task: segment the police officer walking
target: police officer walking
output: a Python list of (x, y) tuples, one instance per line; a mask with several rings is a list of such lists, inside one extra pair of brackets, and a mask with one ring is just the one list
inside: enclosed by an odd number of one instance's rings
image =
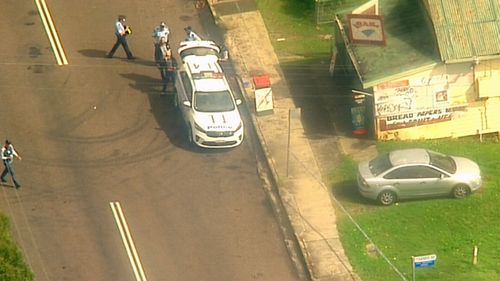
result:
[(126, 17), (122, 15), (119, 15), (117, 20), (115, 23), (115, 34), (117, 39), (116, 42), (109, 53), (107, 55), (108, 58), (113, 58), (114, 54), (121, 44), (123, 48), (126, 53), (128, 59), (135, 59), (128, 46), (126, 36), (130, 34), (131, 32), (130, 28), (129, 28), (125, 25)]
[(12, 165), (14, 157), (19, 159), (19, 160), (23, 159), (21, 157), (14, 148), (12, 144), (9, 140), (5, 140), (5, 143), (1, 150), (1, 156), (4, 166), (4, 170), (1, 175), (0, 178), (1, 182), (3, 183), (7, 182), (5, 178), (8, 174), (10, 174), (13, 180), (16, 189), (21, 187), (15, 176), (15, 173)]

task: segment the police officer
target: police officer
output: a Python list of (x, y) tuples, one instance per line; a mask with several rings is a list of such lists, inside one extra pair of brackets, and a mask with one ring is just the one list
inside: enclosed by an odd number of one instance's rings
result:
[(112, 58), (114, 54), (121, 44), (123, 48), (126, 53), (128, 59), (135, 59), (128, 46), (126, 36), (131, 33), (130, 32), (130, 28), (129, 30), (125, 24), (126, 18), (126, 17), (122, 15), (119, 15), (117, 20), (115, 23), (115, 34), (117, 39), (116, 42), (109, 53), (107, 55), (108, 58)]
[(184, 30), (186, 33), (186, 37), (185, 41), (202, 41), (202, 39), (192, 30), (191, 26), (187, 26)]
[(5, 178), (6, 174), (10, 174), (13, 180), (16, 189), (21, 187), (15, 176), (15, 173), (12, 165), (14, 157), (19, 159), (19, 160), (23, 159), (21, 157), (14, 148), (12, 144), (9, 140), (5, 140), (5, 143), (1, 150), (1, 156), (4, 166), (4, 170), (1, 175), (0, 178), (1, 182), (3, 183), (7, 182)]
[(167, 45), (169, 42), (169, 34), (170, 32), (168, 27), (167, 27), (165, 22), (161, 22), (159, 26), (155, 27), (155, 28), (153, 31), (153, 37), (155, 46), (159, 44), (162, 37), (165, 37), (166, 39)]

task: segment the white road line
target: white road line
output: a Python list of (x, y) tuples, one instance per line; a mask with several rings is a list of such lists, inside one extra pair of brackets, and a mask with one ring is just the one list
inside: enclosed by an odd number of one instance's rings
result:
[(44, 0), (35, 0), (41, 18), (48, 37), (56, 58), (58, 65), (67, 65), (68, 63), (65, 53), (60, 41), (58, 34), (47, 6)]
[(126, 221), (119, 202), (110, 202), (110, 206), (112, 210), (114, 217), (121, 235), (122, 239), (124, 245), (136, 279), (138, 281), (147, 281), (143, 268), (138, 255)]

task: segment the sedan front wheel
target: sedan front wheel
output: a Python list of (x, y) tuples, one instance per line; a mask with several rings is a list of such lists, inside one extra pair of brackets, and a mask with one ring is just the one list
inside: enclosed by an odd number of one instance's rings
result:
[(469, 194), (470, 190), (469, 190), (468, 186), (462, 184), (460, 185), (455, 186), (452, 193), (453, 197), (460, 199), (465, 197)]
[(387, 190), (381, 192), (378, 197), (378, 201), (383, 205), (385, 206), (392, 205), (397, 199), (397, 197), (395, 193), (391, 191)]

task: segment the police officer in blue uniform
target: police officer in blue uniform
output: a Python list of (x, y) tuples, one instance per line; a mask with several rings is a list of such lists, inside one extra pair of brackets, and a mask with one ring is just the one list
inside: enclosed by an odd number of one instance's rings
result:
[(128, 35), (131, 33), (131, 30), (125, 25), (126, 17), (122, 15), (118, 15), (118, 19), (115, 23), (115, 34), (117, 39), (116, 42), (109, 53), (107, 55), (108, 58), (113, 58), (114, 54), (121, 44), (126, 54), (128, 59), (135, 59), (135, 58), (129, 48), (126, 37)]
[(5, 178), (8, 174), (10, 174), (13, 180), (16, 189), (21, 187), (20, 183), (16, 179), (14, 170), (12, 165), (14, 157), (19, 159), (19, 160), (23, 159), (21, 157), (14, 148), (12, 144), (9, 140), (5, 140), (5, 143), (1, 150), (1, 156), (4, 166), (4, 170), (1, 175), (0, 178), (1, 182), (3, 183), (7, 182)]

